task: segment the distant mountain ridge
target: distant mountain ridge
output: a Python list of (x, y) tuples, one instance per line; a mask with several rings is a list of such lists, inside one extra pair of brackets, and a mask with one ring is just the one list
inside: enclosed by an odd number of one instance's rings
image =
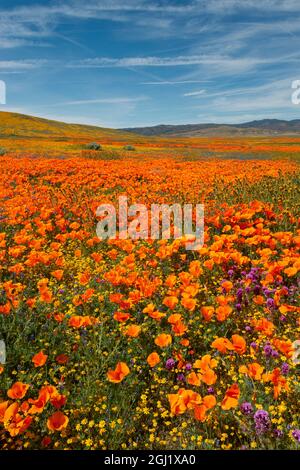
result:
[(300, 135), (300, 119), (291, 120), (265, 119), (252, 121), (239, 124), (224, 124), (208, 123), (202, 124), (168, 125), (161, 124), (156, 126), (116, 129), (106, 128), (90, 125), (68, 123), (32, 116), (16, 113), (0, 111), (0, 139), (14, 138), (21, 138), (63, 140), (73, 139), (74, 141), (78, 140), (134, 142), (139, 135), (142, 142), (147, 137), (183, 137), (227, 136), (284, 135)]
[(172, 125), (165, 125), (163, 124), (155, 126), (128, 128), (122, 129), (122, 131), (130, 132), (146, 136), (158, 136), (193, 137), (209, 135), (279, 135), (283, 134), (296, 135), (300, 134), (300, 119), (291, 120), (267, 119), (263, 119), (261, 120), (256, 120), (239, 124), (218, 124), (214, 123), (200, 124)]

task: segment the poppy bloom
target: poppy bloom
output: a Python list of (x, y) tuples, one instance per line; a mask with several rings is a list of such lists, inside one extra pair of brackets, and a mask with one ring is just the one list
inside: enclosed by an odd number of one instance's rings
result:
[(47, 426), (49, 430), (54, 431), (60, 431), (64, 430), (67, 426), (69, 421), (69, 418), (60, 411), (57, 411), (47, 419)]
[(58, 394), (56, 395), (54, 395), (50, 400), (51, 403), (54, 407), (59, 409), (60, 408), (65, 405), (66, 401), (66, 397), (64, 395)]
[(192, 390), (180, 389), (177, 394), (169, 394), (168, 397), (172, 414), (176, 415), (184, 413), (188, 409), (194, 409), (198, 405), (200, 405), (202, 400), (200, 395)]
[(212, 369), (208, 368), (202, 373), (200, 373), (201, 381), (205, 383), (207, 385), (213, 385), (217, 380), (217, 376), (215, 372)]
[(56, 357), (55, 359), (58, 364), (65, 364), (69, 361), (69, 357), (65, 354), (61, 354), (57, 356)]
[(216, 341), (215, 339), (211, 345), (211, 346), (216, 349), (220, 352), (224, 354), (229, 350), (233, 350), (234, 348), (231, 342), (226, 338), (217, 338)]
[(181, 300), (181, 305), (187, 309), (188, 310), (193, 312), (196, 307), (196, 300), (192, 298), (188, 297), (186, 297)]
[(167, 347), (168, 346), (172, 343), (172, 336), (168, 334), (163, 333), (159, 335), (155, 338), (155, 344), (160, 347), (163, 348)]
[(227, 281), (223, 281), (221, 285), (223, 289), (227, 292), (229, 292), (233, 287), (233, 285), (231, 281), (225, 280)]
[(116, 367), (115, 370), (109, 370), (107, 374), (108, 380), (113, 383), (118, 383), (122, 381), (130, 372), (130, 371), (126, 363), (122, 362), (118, 362)]
[[(19, 404), (16, 402), (10, 405), (3, 408), (2, 411), (3, 419), (2, 417), (3, 422), (8, 422), (13, 419), (14, 419), (17, 414), (19, 410)], [(9, 402), (4, 402), (7, 403)]]
[(228, 305), (219, 305), (221, 306), (217, 307), (216, 312), (217, 320), (221, 322), (225, 321), (229, 316), (232, 311), (232, 307), (231, 307)]
[(254, 363), (249, 364), (248, 366), (244, 366), (244, 365), (239, 368), (239, 371), (247, 375), (255, 380), (261, 380), (264, 367), (259, 364), (254, 362)]
[(168, 318), (168, 323), (172, 324), (176, 324), (178, 322), (182, 319), (182, 315), (180, 314), (171, 314)]
[(21, 382), (15, 382), (12, 386), (8, 391), (7, 394), (9, 398), (14, 399), (22, 399), (25, 395), (29, 387), (29, 385)]
[(175, 323), (172, 326), (172, 330), (176, 337), (177, 336), (181, 336), (186, 332), (188, 328), (183, 322), (180, 321)]
[(0, 403), (0, 422), (3, 422), (4, 418), (4, 416), (5, 412), (8, 407), (8, 403), (10, 402), (7, 401), (5, 401)]
[(207, 419), (207, 417), (206, 413), (215, 406), (216, 406), (216, 398), (212, 395), (208, 395), (203, 398), (203, 399), (202, 403), (200, 405), (196, 405), (194, 409), (194, 416), (196, 420), (203, 422)]
[(165, 285), (170, 288), (174, 287), (174, 286), (176, 283), (177, 279), (175, 275), (170, 275), (166, 278), (165, 283)]
[(51, 274), (54, 278), (55, 277), (59, 282), (62, 279), (64, 272), (63, 270), (55, 270), (57, 271), (52, 271)]
[(52, 440), (51, 440), (50, 436), (46, 436), (42, 439), (41, 443), (43, 447), (45, 447), (49, 446)]
[(200, 374), (196, 374), (193, 370), (187, 377), (187, 382), (191, 385), (196, 386), (200, 386), (201, 382)]
[(196, 360), (193, 365), (194, 368), (202, 369), (202, 371), (205, 371), (211, 368), (212, 369), (216, 367), (218, 363), (219, 362), (215, 359), (210, 356), (212, 355), (206, 354), (208, 355), (204, 355), (201, 359)]
[(29, 398), (28, 403), (32, 405), (29, 410), (29, 413), (32, 414), (41, 413), (49, 400), (50, 396), (48, 391), (44, 388), (45, 389), (40, 390), (39, 395), (37, 399), (30, 399)]
[(240, 395), (240, 391), (238, 386), (237, 384), (233, 384), (230, 388), (226, 390), (225, 396), (222, 401), (221, 406), (223, 410), (228, 410), (232, 408), (235, 408), (238, 404), (238, 399)]
[(164, 305), (171, 309), (172, 310), (174, 309), (178, 302), (178, 298), (175, 296), (166, 296), (163, 301), (163, 305)]
[(200, 310), (203, 317), (205, 321), (210, 321), (213, 316), (214, 312), (214, 307), (212, 306), (202, 306)]
[(141, 329), (141, 327), (137, 325), (129, 325), (125, 331), (125, 335), (128, 336), (133, 337), (135, 338), (139, 336)]
[(20, 414), (16, 414), (13, 418), (13, 419), (6, 428), (12, 438), (24, 432), (30, 425), (32, 421), (32, 417), (28, 416), (23, 419)]
[(246, 342), (243, 337), (242, 337), (238, 335), (233, 335), (231, 339), (232, 339), (232, 341), (233, 347), (236, 352), (241, 355), (245, 353), (246, 349)]
[(285, 340), (274, 339), (273, 343), (276, 348), (283, 354), (288, 358), (292, 357), (294, 350), (293, 344), (289, 340), (285, 341)]
[(48, 356), (43, 353), (43, 351), (40, 351), (40, 352), (34, 355), (32, 359), (32, 361), (35, 366), (35, 367), (39, 367), (44, 365), (46, 363)]
[(115, 312), (114, 317), (114, 319), (118, 321), (119, 322), (125, 322), (130, 318), (130, 314), (125, 312), (123, 312), (117, 311), (119, 312)]
[(152, 352), (147, 358), (147, 363), (148, 363), (150, 367), (154, 367), (160, 362), (160, 358), (158, 354), (156, 352)]
[(172, 414), (175, 415), (183, 414), (186, 410), (186, 406), (184, 402), (183, 397), (178, 394), (169, 394), (168, 397), (169, 402), (171, 411)]
[(253, 323), (256, 331), (260, 331), (261, 332), (267, 336), (272, 336), (275, 328), (275, 325), (270, 321), (265, 318), (263, 318), (256, 321), (256, 319)]
[(200, 261), (196, 260), (194, 261), (192, 261), (189, 266), (189, 270), (190, 274), (191, 274), (195, 277), (199, 277), (202, 273), (203, 271), (201, 267)]

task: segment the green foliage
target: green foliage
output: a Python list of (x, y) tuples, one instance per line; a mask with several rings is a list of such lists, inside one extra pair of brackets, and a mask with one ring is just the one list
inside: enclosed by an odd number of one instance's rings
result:
[(2, 147), (0, 147), (0, 156), (4, 156), (6, 153), (6, 149)]
[(127, 145), (123, 147), (124, 150), (129, 151), (135, 151), (135, 147), (131, 145)]
[(102, 149), (101, 145), (95, 142), (91, 142), (93, 143), (90, 143), (86, 145), (86, 149), (91, 150), (93, 150), (97, 151), (102, 150)]

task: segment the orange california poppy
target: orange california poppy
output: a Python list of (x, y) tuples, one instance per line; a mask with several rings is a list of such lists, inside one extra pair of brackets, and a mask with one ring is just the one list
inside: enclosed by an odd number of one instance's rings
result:
[(194, 409), (194, 416), (196, 420), (203, 422), (207, 419), (207, 414), (206, 416), (207, 411), (214, 407), (216, 404), (216, 398), (212, 395), (208, 395), (203, 398), (203, 399), (202, 403), (200, 405), (196, 405)]
[(160, 347), (163, 348), (169, 346), (172, 342), (172, 336), (168, 334), (163, 333), (159, 335), (155, 338), (155, 344)]
[(239, 370), (240, 372), (245, 374), (255, 380), (261, 380), (264, 367), (262, 366), (258, 363), (254, 362), (255, 363), (252, 363), (247, 366), (244, 365), (239, 368)]
[(134, 337), (134, 338), (138, 337), (141, 331), (141, 327), (137, 325), (131, 325), (126, 328), (125, 333), (126, 336)]
[(229, 316), (232, 311), (232, 307), (231, 307), (228, 305), (220, 305), (216, 310), (216, 316), (218, 321), (222, 322), (226, 320)]
[(116, 321), (123, 323), (121, 322), (125, 322), (130, 318), (130, 314), (125, 312), (118, 311), (116, 312), (115, 312), (114, 316), (113, 316)]
[(186, 406), (184, 402), (183, 397), (178, 394), (169, 394), (168, 397), (169, 402), (171, 411), (172, 414), (175, 415), (183, 414), (186, 410), (187, 407)]
[(287, 340), (274, 339), (273, 343), (276, 348), (277, 349), (288, 358), (292, 357), (294, 350), (294, 349), (293, 345), (291, 341)]
[(108, 380), (113, 383), (118, 383), (122, 381), (130, 372), (130, 371), (126, 363), (122, 362), (118, 362), (116, 366), (115, 370), (109, 370), (107, 374)]
[(43, 353), (43, 351), (40, 351), (40, 352), (34, 355), (32, 359), (32, 361), (35, 366), (35, 367), (39, 367), (44, 365), (46, 363), (48, 356)]
[(168, 323), (173, 324), (177, 323), (178, 322), (182, 319), (182, 315), (177, 313), (178, 314), (171, 314), (168, 318)]
[(40, 390), (39, 395), (37, 399), (30, 399), (29, 398), (28, 403), (32, 405), (29, 410), (29, 413), (32, 414), (41, 413), (48, 402), (50, 397), (49, 393), (46, 388), (44, 388)]
[(149, 354), (147, 358), (147, 363), (148, 363), (150, 367), (154, 367), (160, 362), (160, 358), (158, 354), (156, 352), (152, 352), (154, 353)]
[(176, 277), (175, 275), (170, 275), (166, 278), (165, 283), (165, 285), (170, 288), (171, 288), (172, 286), (173, 288), (176, 283), (177, 278)]
[(5, 410), (2, 411), (4, 411), (3, 420), (4, 422), (8, 422), (16, 416), (19, 410), (19, 404), (16, 402), (15, 402), (8, 406), (7, 406)]
[(47, 419), (47, 426), (49, 430), (54, 431), (60, 431), (64, 430), (67, 426), (69, 421), (69, 418), (60, 411), (57, 411)]
[(256, 321), (256, 319), (253, 323), (256, 331), (260, 331), (267, 336), (272, 336), (275, 328), (275, 325), (270, 321), (265, 318), (263, 318)]
[(182, 396), (185, 404), (188, 409), (193, 409), (195, 406), (200, 404), (202, 400), (200, 395), (192, 390), (180, 389), (178, 392), (180, 396)]
[(54, 407), (59, 409), (60, 408), (65, 405), (66, 401), (66, 396), (62, 394), (55, 394), (50, 400), (51, 403)]
[(190, 311), (194, 311), (196, 307), (196, 300), (190, 297), (183, 297), (181, 301), (181, 305), (185, 308)]
[(246, 342), (243, 337), (242, 337), (238, 335), (233, 335), (231, 339), (232, 341), (233, 347), (236, 352), (241, 355), (245, 353), (246, 349)]
[(8, 407), (8, 403), (9, 403), (8, 401), (4, 401), (0, 403), (0, 422), (3, 422), (4, 418), (4, 416), (5, 412)]
[(228, 292), (233, 288), (233, 284), (232, 282), (227, 280), (227, 281), (222, 282), (222, 288), (225, 289), (226, 292)]
[(175, 296), (166, 296), (163, 301), (163, 305), (164, 305), (171, 309), (172, 310), (174, 309), (178, 302), (178, 298)]
[(59, 282), (62, 279), (64, 272), (63, 270), (55, 270), (57, 271), (52, 271), (51, 274), (54, 278), (55, 277)]
[(205, 371), (200, 374), (201, 380), (203, 382), (207, 385), (209, 386), (214, 384), (217, 380), (217, 376), (215, 372), (212, 369), (208, 368)]
[(238, 404), (238, 399), (240, 395), (240, 391), (238, 386), (237, 384), (233, 384), (230, 388), (226, 390), (225, 396), (222, 401), (221, 406), (223, 410), (228, 410), (232, 408), (235, 408)]
[(55, 359), (58, 364), (66, 364), (68, 362), (69, 358), (66, 354), (61, 354), (57, 356), (56, 357)]
[(202, 306), (200, 310), (203, 317), (205, 321), (210, 321), (213, 316), (214, 312), (214, 307), (212, 306)]
[(194, 368), (202, 369), (202, 371), (205, 371), (209, 369), (213, 369), (218, 365), (218, 361), (215, 359), (210, 356), (212, 355), (207, 354), (202, 357), (202, 358), (195, 361), (193, 365)]
[(215, 339), (211, 345), (211, 346), (216, 349), (220, 352), (224, 354), (229, 350), (233, 350), (234, 348), (232, 344), (227, 338), (222, 338), (223, 337)]
[(183, 322), (179, 321), (172, 325), (172, 330), (176, 337), (177, 336), (182, 336), (188, 329), (188, 328)]
[(189, 271), (194, 277), (198, 277), (202, 274), (203, 270), (202, 271), (201, 265), (199, 260), (195, 260), (191, 262), (189, 266)]
[(196, 386), (200, 386), (201, 382), (200, 374), (198, 374), (193, 371), (187, 377), (187, 382), (191, 385)]
[(21, 382), (15, 382), (12, 386), (7, 392), (8, 397), (12, 399), (22, 399), (25, 395), (29, 387), (29, 385)]

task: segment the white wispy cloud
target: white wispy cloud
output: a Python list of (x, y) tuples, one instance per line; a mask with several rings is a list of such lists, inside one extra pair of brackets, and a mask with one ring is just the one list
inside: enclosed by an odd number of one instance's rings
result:
[[(149, 37), (163, 34), (180, 36), (186, 34), (198, 35), (208, 26), (202, 22), (198, 24), (204, 14), (220, 17), (230, 15), (234, 12), (241, 11), (253, 12), (258, 11), (268, 12), (299, 13), (299, 0), (266, 0), (262, 1), (254, 0), (193, 0), (187, 1), (183, 4), (176, 4), (171, 0), (163, 1), (133, 0), (86, 0), (68, 0), (64, 2), (58, 2), (50, 1), (46, 3), (37, 0), (36, 4), (0, 9), (0, 47), (20, 47), (20, 43), (14, 40), (34, 37), (40, 40), (34, 45), (39, 45), (42, 39), (53, 36), (58, 25), (66, 20), (107, 20), (131, 25), (129, 29), (134, 31), (136, 27), (144, 28), (143, 34)], [(178, 20), (181, 24), (178, 29)]]
[(137, 103), (143, 101), (149, 100), (149, 97), (143, 96), (139, 97), (117, 97), (93, 99), (80, 100), (68, 101), (63, 101), (58, 103), (52, 104), (47, 106), (53, 107), (66, 106), (89, 105), (98, 104), (124, 104)]
[(292, 92), (291, 84), (293, 80), (292, 78), (282, 80), (274, 81), (258, 86), (239, 88), (235, 90), (223, 90), (216, 93), (208, 94), (205, 98), (210, 106), (199, 105), (193, 106), (193, 109), (209, 109), (211, 115), (219, 116), (219, 121), (225, 118), (226, 122), (234, 121), (240, 114), (242, 122), (246, 120), (245, 115), (252, 113), (257, 113), (256, 118), (279, 115), (285, 116), (299, 113), (298, 107), (292, 104), (291, 96)]
[(69, 67), (90, 68), (130, 67), (171, 67), (180, 66), (203, 65), (222, 65), (231, 66), (238, 65), (247, 66), (247, 67), (261, 63), (266, 63), (266, 60), (262, 58), (248, 57), (242, 58), (236, 58), (217, 56), (193, 55), (187, 56), (161, 57), (136, 57), (114, 58), (101, 57), (97, 58), (86, 59), (68, 64)]
[(48, 64), (48, 60), (39, 59), (35, 59), (33, 60), (0, 60), (0, 68), (1, 72), (6, 71), (6, 72), (23, 71), (31, 69), (34, 69), (42, 66)]
[(193, 84), (206, 83), (210, 80), (178, 80), (172, 81), (164, 80), (166, 81), (160, 80), (162, 81), (147, 82), (143, 82), (140, 84), (145, 85), (170, 85)]
[(205, 94), (206, 90), (204, 89), (201, 90), (192, 92), (185, 93), (183, 96), (188, 97), (192, 97), (199, 96)]
[[(299, 63), (299, 52), (291, 54), (286, 54), (281, 56), (261, 57), (241, 56), (237, 57), (214, 55), (191, 55), (168, 57), (157, 57), (153, 56), (145, 57), (135, 57), (113, 58), (103, 57), (93, 58), (70, 62), (66, 67), (91, 69), (104, 68), (127, 68), (134, 67), (136, 68), (149, 67), (147, 68), (156, 67), (166, 68), (171, 67), (189, 67), (198, 66), (219, 75), (222, 73), (227, 74), (242, 73), (262, 67), (280, 64), (295, 63)], [(196, 79), (197, 74), (199, 77), (199, 69), (195, 69), (179, 81), (183, 81)]]
[(234, 11), (245, 10), (264, 11), (275, 12), (273, 11), (290, 12), (299, 12), (299, 4), (298, 0), (265, 0), (261, 1), (253, 0), (242, 0), (244, 1), (236, 0), (196, 0), (197, 5), (203, 8), (208, 11), (220, 14), (230, 14)]

